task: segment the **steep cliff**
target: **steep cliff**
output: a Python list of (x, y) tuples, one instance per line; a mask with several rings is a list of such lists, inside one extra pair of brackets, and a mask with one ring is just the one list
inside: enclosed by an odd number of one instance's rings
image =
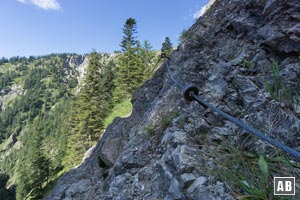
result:
[[(246, 156), (255, 159), (259, 155), (264, 155), (265, 160), (260, 156), (260, 165), (271, 158), (281, 154), (274, 147), (252, 136), (232, 123), (211, 112), (195, 102), (187, 103), (179, 91), (172, 83), (165, 69), (161, 67), (152, 78), (136, 91), (132, 98), (133, 112), (128, 118), (118, 118), (109, 126), (93, 151), (92, 155), (81, 166), (68, 172), (61, 177), (54, 189), (47, 199), (51, 200), (60, 199), (235, 199), (237, 195), (248, 194), (252, 186), (249, 180), (237, 176), (246, 187), (235, 192), (230, 182), (223, 181), (220, 171), (224, 165), (234, 158), (230, 152), (232, 148), (237, 147), (249, 153), (237, 157), (246, 162)], [(217, 107), (246, 122), (253, 127), (294, 148), (300, 148), (300, 108), (298, 102), (300, 70), (300, 2), (296, 0), (285, 1), (279, 0), (216, 0), (209, 10), (188, 30), (187, 37), (171, 56), (170, 65), (176, 79), (184, 84), (193, 83), (200, 88), (200, 96)], [(277, 171), (272, 171), (272, 175), (290, 175)], [(298, 171), (294, 175), (300, 180)], [(297, 170), (298, 165), (291, 170)]]

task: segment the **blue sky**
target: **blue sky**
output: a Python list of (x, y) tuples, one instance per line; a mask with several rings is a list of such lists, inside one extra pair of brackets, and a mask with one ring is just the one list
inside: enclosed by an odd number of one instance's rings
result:
[(209, 0), (121, 0), (19, 0), (1, 0), (0, 6), (0, 25), (1, 29), (0, 38), (0, 57), (39, 55), (44, 55), (52, 53), (87, 53), (91, 52), (93, 48), (100, 52), (112, 52), (120, 49), (119, 45), (122, 37), (122, 29), (127, 18), (132, 17), (137, 20), (137, 36), (140, 41), (149, 40), (155, 49), (160, 49), (165, 36), (169, 36), (174, 44), (178, 44), (177, 40), (182, 30), (191, 26), (196, 20), (194, 16)]

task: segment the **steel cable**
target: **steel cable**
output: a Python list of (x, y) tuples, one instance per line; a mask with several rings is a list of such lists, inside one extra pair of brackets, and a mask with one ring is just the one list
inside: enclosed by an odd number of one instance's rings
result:
[[(166, 58), (167, 60), (164, 64), (167, 70), (169, 76), (171, 80), (183, 93), (186, 99), (190, 101), (194, 100), (196, 101), (203, 106), (204, 106), (219, 114), (230, 121), (234, 123), (240, 127), (246, 130), (253, 135), (254, 135), (276, 147), (284, 151), (290, 155), (300, 160), (300, 152), (290, 147), (289, 147), (274, 139), (249, 126), (243, 122), (230, 115), (215, 107), (198, 96), (198, 89), (196, 89), (196, 86), (190, 85), (186, 87), (185, 87), (179, 82), (175, 79), (169, 67), (169, 59), (165, 54), (161, 54), (161, 58)], [(159, 59), (158, 63), (161, 60)]]

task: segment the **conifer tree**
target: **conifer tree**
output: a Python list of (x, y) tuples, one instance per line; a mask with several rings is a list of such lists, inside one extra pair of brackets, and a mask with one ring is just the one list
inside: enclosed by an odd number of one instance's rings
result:
[(136, 88), (143, 82), (144, 78), (144, 74), (143, 63), (139, 54), (140, 52), (140, 45), (138, 40), (136, 40), (135, 34), (137, 33), (136, 26), (136, 20), (132, 18), (127, 19), (125, 24), (123, 30), (124, 35), (120, 45), (122, 49), (122, 53), (119, 58), (117, 65), (117, 73), (115, 83), (116, 88), (114, 92), (114, 98), (115, 102), (121, 101), (123, 99), (129, 97)]
[(131, 51), (129, 50), (133, 48), (134, 48), (137, 42), (136, 37), (133, 35), (137, 33), (136, 20), (132, 18), (128, 18), (125, 23), (123, 30), (124, 35), (121, 42), (120, 46), (121, 46), (123, 52)]
[(161, 52), (167, 54), (165, 55), (170, 56), (173, 50), (173, 44), (172, 44), (170, 39), (169, 37), (165, 37), (165, 39), (163, 43), (162, 44)]
[(113, 70), (114, 64), (108, 61), (108, 55), (104, 54), (99, 54), (95, 52), (90, 54), (88, 70), (84, 84), (79, 94), (79, 98), (74, 102), (69, 120), (69, 125), (70, 129), (69, 133), (66, 156), (64, 163), (64, 167), (70, 168), (79, 164), (85, 151), (93, 145), (94, 145), (101, 135), (103, 131), (103, 120), (108, 114), (112, 106), (110, 103), (112, 97), (113, 81)]
[(148, 40), (145, 40), (142, 47), (141, 48), (140, 53), (140, 57), (143, 63), (144, 69), (144, 80), (148, 79), (148, 78), (153, 74), (155, 65), (157, 61), (157, 59), (155, 53), (151, 44)]
[[(27, 168), (29, 167), (28, 164), (30, 163), (25, 163), (25, 159), (21, 159), (23, 158), (21, 156), (18, 161), (17, 167), (16, 171), (18, 174), (16, 182), (16, 199), (18, 200), (25, 199), (26, 196), (30, 190), (31, 184), (30, 186), (31, 180), (31, 178), (29, 174), (28, 173), (29, 169)], [(26, 156), (23, 154), (19, 155), (22, 156)]]
[(115, 62), (109, 59), (108, 60), (104, 65), (104, 67), (102, 71), (100, 79), (101, 89), (101, 97), (103, 102), (102, 107), (104, 107), (102, 111), (103, 112), (103, 116), (106, 117), (112, 108), (113, 106), (112, 98), (113, 92), (115, 88), (114, 82), (115, 76)]
[[(38, 128), (33, 130), (31, 130), (31, 134), (26, 136), (24, 140), (27, 145), (25, 152), (23, 155), (23, 159), (20, 159), (17, 169), (19, 174), (17, 182), (17, 199), (24, 199), (28, 198), (35, 199), (41, 199), (43, 195), (43, 183), (48, 181), (50, 175), (49, 171), (50, 167), (50, 161), (44, 154), (42, 150), (42, 140), (43, 140), (41, 132)], [(37, 125), (34, 127), (39, 127), (40, 119), (41, 118), (37, 117), (34, 123)]]
[(99, 107), (100, 101), (100, 69), (101, 67), (99, 55), (95, 52), (90, 53), (88, 69), (84, 85), (81, 90), (79, 94), (79, 98), (73, 103), (71, 114), (69, 120), (69, 126), (70, 128), (67, 146), (67, 155), (64, 162), (64, 166), (70, 168), (75, 166), (79, 164), (85, 151), (94, 144), (92, 143), (96, 141), (100, 135), (101, 129), (103, 126), (101, 121), (102, 119)]
[(85, 136), (81, 134), (80, 129), (80, 124), (81, 110), (79, 106), (79, 102), (78, 99), (74, 99), (74, 100), (71, 107), (71, 112), (69, 117), (68, 122), (69, 131), (67, 140), (66, 155), (62, 163), (64, 167), (69, 169), (74, 167), (81, 162), (82, 156), (81, 156), (85, 150)]
[[(79, 101), (81, 112), (83, 116), (80, 122), (82, 135), (86, 135), (86, 141), (88, 141), (88, 146), (92, 146), (92, 142), (97, 140), (100, 135), (101, 123), (100, 118), (101, 120), (101, 113), (97, 112), (98, 107), (101, 102), (100, 101), (101, 96), (100, 92), (101, 88), (100, 81), (100, 69), (102, 66), (100, 62), (100, 58), (96, 52), (93, 52), (90, 56), (90, 61), (88, 68), (88, 72), (86, 77), (85, 84), (82, 89), (80, 94)], [(98, 125), (97, 121), (100, 121)]]

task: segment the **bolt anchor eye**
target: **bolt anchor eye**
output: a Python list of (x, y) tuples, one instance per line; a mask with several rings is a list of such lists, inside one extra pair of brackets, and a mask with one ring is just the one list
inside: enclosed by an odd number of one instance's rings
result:
[(189, 84), (191, 85), (187, 85), (183, 90), (183, 95), (186, 101), (190, 102), (194, 100), (193, 96), (191, 95), (192, 91), (195, 95), (198, 95), (199, 93), (199, 88), (197, 86), (193, 85)]

